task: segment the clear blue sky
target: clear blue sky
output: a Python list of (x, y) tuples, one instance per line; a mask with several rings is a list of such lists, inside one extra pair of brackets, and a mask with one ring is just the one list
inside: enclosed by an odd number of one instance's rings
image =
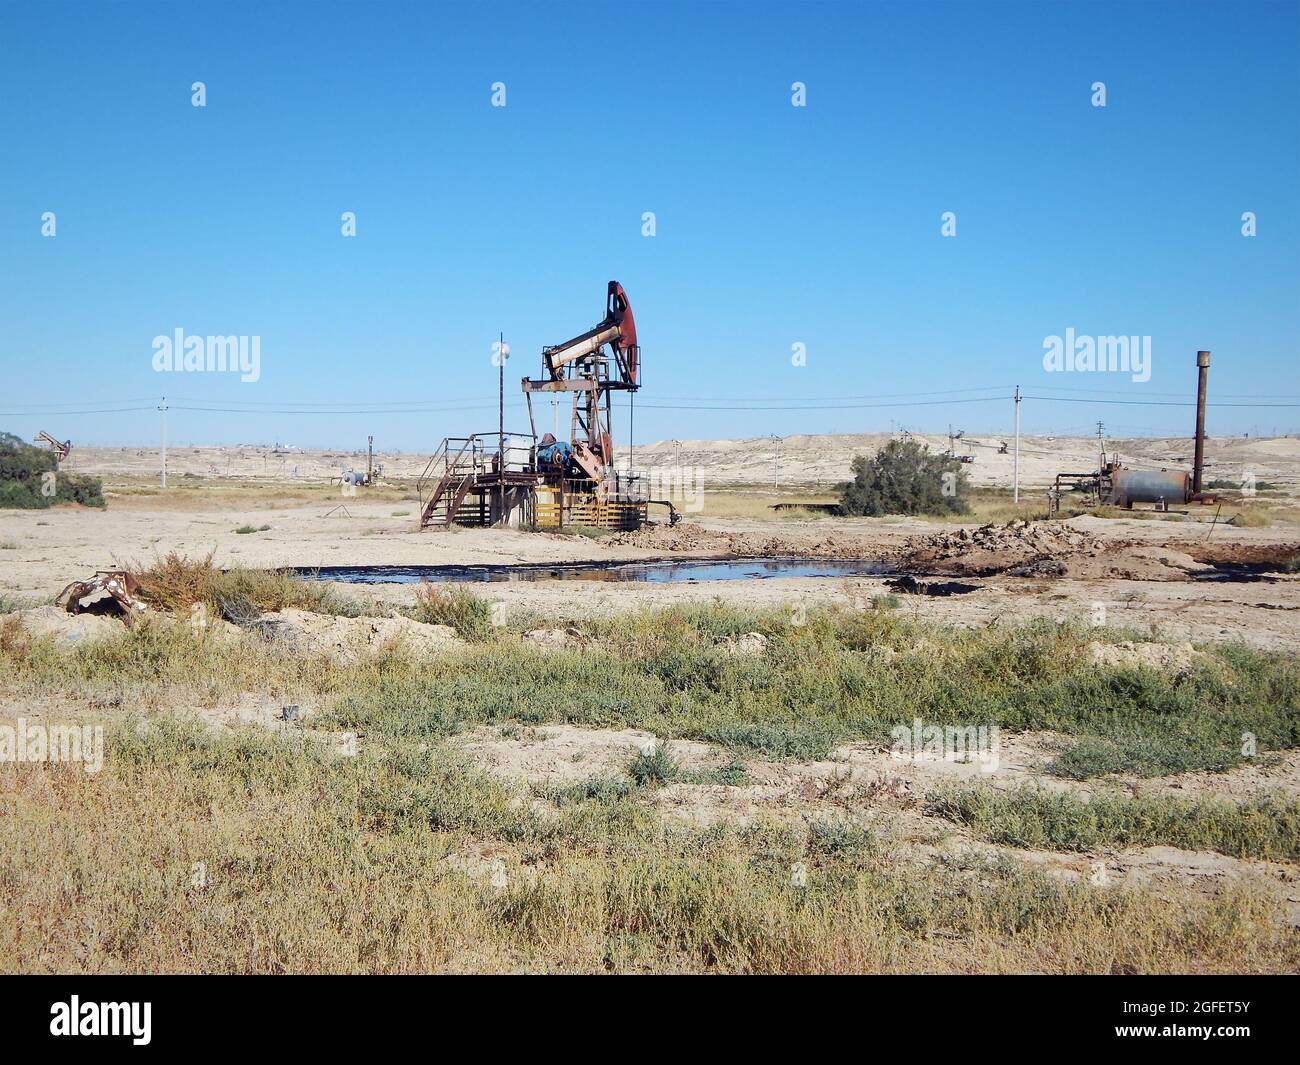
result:
[[(599, 319), (608, 278), (625, 284), (641, 329), (646, 385), (637, 397), (636, 440), (890, 429), (1009, 430), (1011, 403), (852, 407), (914, 393), (1020, 384), (1029, 395), (1086, 398), (1084, 403), (1025, 401), (1025, 431), (1086, 431), (1100, 417), (1114, 434), (1189, 431), (1190, 408), (1159, 405), (1192, 395), (1196, 349), (1213, 350), (1212, 400), (1300, 403), (1300, 24), (1295, 3), (1037, 3), (938, 4), (0, 4), (0, 426), (29, 437), (42, 428), (87, 444), (156, 441), (156, 412), (69, 413), (114, 404), (237, 405), (244, 413), (173, 412), (170, 433), (177, 442), (277, 441), (310, 445), (430, 448), (443, 436), (495, 426), (496, 378), (489, 346), (501, 330), (510, 342), (507, 422), (523, 423), (518, 378), (539, 372), (539, 351)], [(177, 330), (261, 336), (261, 380), (153, 372), (151, 339)], [(1043, 339), (1066, 332), (1152, 336), (1152, 378), (1043, 371)], [(1300, 430), (1300, 408), (1213, 407), (1211, 432)], [(364, 408), (403, 402), (457, 408), (429, 414), (269, 414), (297, 403)], [(358, 236), (340, 236), (342, 212), (356, 211)], [(957, 213), (957, 237), (940, 236), (942, 212)], [(791, 107), (792, 82), (807, 83), (807, 107)], [(192, 82), (207, 84), (207, 107), (191, 107)], [(1241, 236), (1242, 212), (1256, 212), (1258, 236)], [(1106, 83), (1107, 107), (1091, 106), (1093, 82)], [(490, 106), (495, 81), (506, 83), (507, 107)], [(57, 214), (57, 237), (40, 234), (45, 211)], [(791, 344), (806, 344), (807, 366), (791, 366)], [(657, 236), (641, 236), (644, 211), (656, 213)]]

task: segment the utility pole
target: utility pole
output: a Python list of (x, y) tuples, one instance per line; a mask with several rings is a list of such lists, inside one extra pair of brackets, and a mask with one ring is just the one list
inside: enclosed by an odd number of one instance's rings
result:
[(165, 396), (161, 399), (158, 409), (160, 413), (161, 457), (161, 488), (165, 489), (167, 484), (167, 406)]
[(1020, 412), (1021, 396), (1018, 384), (1015, 388), (1014, 404), (1015, 402), (1014, 431), (1013, 490), (1013, 503), (1018, 505), (1019, 497), (1019, 467), (1020, 445)]
[(771, 434), (776, 444), (776, 449), (774, 455), (774, 492), (779, 492), (779, 473), (781, 457), (781, 446), (783, 438), (775, 434)]
[(498, 467), (498, 492), (500, 521), (504, 528), (506, 523), (505, 504), (505, 479), (504, 418), (504, 368), (508, 355), (508, 348), (504, 341), (503, 333), (499, 333), (498, 352), (499, 378), (499, 439), (497, 463)]

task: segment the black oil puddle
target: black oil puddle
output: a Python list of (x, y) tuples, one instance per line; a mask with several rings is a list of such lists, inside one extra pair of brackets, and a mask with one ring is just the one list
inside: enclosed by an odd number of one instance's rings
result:
[(887, 581), (886, 586), (897, 593), (944, 597), (969, 593), (981, 587), (980, 585), (956, 581), (921, 581), (910, 575), (905, 575), (894, 580)]
[(1287, 571), (1283, 564), (1270, 562), (1262, 563), (1212, 563), (1214, 570), (1194, 575), (1194, 579), (1200, 581), (1233, 583), (1274, 582)]
[(728, 559), (655, 560), (635, 562), (585, 562), (553, 564), (405, 566), (336, 566), (290, 569), (303, 578), (363, 584), (437, 582), (525, 582), (551, 580), (571, 580), (657, 583), (680, 582), (704, 582), (799, 577), (841, 577), (879, 575), (898, 572), (895, 565), (878, 559), (741, 558)]

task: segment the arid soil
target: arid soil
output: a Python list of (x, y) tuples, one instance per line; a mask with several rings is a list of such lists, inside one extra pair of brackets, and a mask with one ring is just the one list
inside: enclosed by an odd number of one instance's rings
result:
[[(1300, 755), (1292, 754), (1266, 767), (1252, 767), (1224, 774), (1190, 773), (1153, 782), (1115, 778), (1100, 784), (1079, 784), (1040, 775), (1060, 739), (1047, 732), (1002, 738), (995, 762), (899, 759), (886, 749), (857, 744), (840, 747), (829, 761), (810, 763), (749, 761), (741, 784), (672, 783), (659, 790), (655, 804), (664, 815), (700, 826), (773, 817), (799, 823), (812, 819), (886, 812), (898, 845), (920, 848), (936, 861), (969, 850), (996, 852), (999, 848), (975, 840), (953, 824), (925, 814), (917, 800), (931, 787), (949, 782), (978, 783), (1002, 790), (1029, 783), (1090, 795), (1098, 792), (1198, 794), (1204, 790), (1241, 799), (1266, 794), (1300, 794)], [(593, 778), (616, 777), (633, 754), (655, 750), (657, 740), (651, 733), (632, 730), (592, 730), (565, 724), (525, 729), (482, 728), (461, 738), (466, 753), (505, 779), (537, 785), (569, 785)], [(1023, 858), (1067, 879), (1082, 878), (1112, 885), (1146, 881), (1181, 882), (1213, 895), (1237, 880), (1261, 884), (1278, 896), (1293, 925), (1300, 925), (1300, 873), (1285, 863), (1236, 859), (1221, 854), (1164, 847), (1073, 854), (1031, 850), (1017, 851)], [(669, 749), (686, 770), (705, 771), (727, 764), (727, 753), (706, 743), (676, 741)]]
[[(770, 486), (778, 479), (782, 484), (829, 485), (849, 477), (853, 456), (873, 453), (894, 437), (889, 433), (787, 436), (778, 443), (770, 437), (729, 440), (664, 441), (637, 445), (632, 453), (636, 468), (680, 467), (699, 472), (706, 491), (725, 484)], [(268, 479), (283, 483), (307, 483), (337, 476), (344, 468), (365, 469), (365, 450), (316, 450), (253, 444), (233, 447), (172, 447), (167, 458), (171, 478)], [(1245, 474), (1294, 489), (1300, 486), (1300, 437), (1249, 438), (1227, 437), (1207, 440), (1207, 477), (1237, 483)], [(1020, 453), (1021, 485), (1048, 486), (1058, 471), (1096, 469), (1099, 445), (1094, 437), (1022, 437)], [(73, 449), (67, 469), (108, 477), (157, 477), (161, 455), (155, 447), (86, 447)], [(955, 453), (975, 457), (965, 469), (973, 485), (1008, 485), (1014, 464), (1010, 435), (972, 433), (956, 441)], [(1191, 461), (1191, 440), (1186, 437), (1106, 440), (1108, 455), (1140, 469), (1189, 468)], [(424, 470), (429, 454), (385, 451), (374, 455), (388, 477), (415, 478)], [(912, 437), (936, 452), (946, 452), (950, 441), (941, 434), (916, 434)], [(627, 449), (619, 448), (619, 465), (627, 458)]]
[[(1132, 629), (1173, 643), (1080, 644), (1080, 653), (1100, 662), (1130, 661), (1174, 672), (1196, 662), (1203, 642), (1234, 640), (1288, 654), (1300, 647), (1300, 576), (1284, 571), (1300, 550), (1300, 527), (1283, 521), (1262, 529), (1210, 523), (1211, 509), (1197, 507), (1185, 522), (1085, 516), (1053, 523), (947, 524), (908, 519), (745, 520), (714, 517), (705, 509), (684, 523), (600, 538), (480, 529), (419, 532), (415, 502), (350, 498), (245, 500), (228, 510), (200, 491), (189, 506), (124, 495), (100, 510), (0, 511), (0, 593), (19, 601), (22, 625), (71, 647), (120, 631), (121, 621), (100, 617), (71, 617), (48, 605), (63, 585), (101, 569), (145, 565), (170, 552), (246, 567), (483, 564), (773, 556), (885, 560), (914, 581), (898, 584), (895, 576), (647, 583), (551, 581), (476, 584), (473, 591), (511, 611), (528, 608), (547, 619), (528, 639), (544, 646), (582, 642), (584, 621), (606, 612), (714, 600), (745, 605), (887, 607), (924, 621), (979, 627), (1043, 618)], [(1293, 753), (1226, 774), (1194, 773), (1151, 780), (1112, 778), (1080, 784), (1042, 775), (1059, 736), (1025, 734), (1002, 737), (996, 769), (966, 763), (895, 760), (887, 750), (852, 744), (817, 763), (746, 761), (742, 783), (669, 783), (651, 800), (665, 816), (698, 825), (763, 816), (800, 821), (835, 815), (886, 824), (899, 846), (941, 862), (962, 853), (999, 851), (952, 824), (926, 814), (917, 799), (936, 782), (959, 779), (1001, 789), (1028, 782), (1059, 789), (1245, 798), (1274, 793), (1300, 795), (1300, 757)], [(459, 739), (466, 758), (523, 785), (564, 785), (619, 773), (633, 755), (656, 742), (649, 733), (547, 725), (477, 729)], [(1300, 926), (1300, 886), (1294, 866), (1160, 847), (1089, 853), (1015, 852), (1056, 875), (1107, 884), (1176, 883), (1213, 895), (1240, 881), (1265, 886)], [(456, 654), (464, 644), (453, 631), (392, 616), (391, 606), (413, 602), (414, 585), (339, 585), (337, 589), (360, 603), (363, 617), (337, 618), (290, 610), (264, 619), (295, 646), (358, 657), (402, 641), (422, 655)], [(283, 707), (253, 693), (181, 702), (168, 708), (224, 726), (311, 729), (316, 707), (302, 706), (297, 722), (283, 720)], [(678, 741), (671, 751), (687, 769), (704, 772), (725, 766), (729, 753), (710, 744)], [(0, 698), (9, 716), (56, 716), (68, 707)], [(452, 856), (470, 873), (487, 875), (510, 854)], [(1251, 447), (1272, 446), (1287, 463), (1300, 441), (1257, 441)], [(763, 654), (762, 640), (739, 637), (734, 654)], [(971, 589), (957, 594), (925, 594), (955, 580)], [(342, 750), (354, 738), (321, 732), (321, 739)]]
[[(827, 519), (781, 522), (701, 517), (696, 521), (599, 539), (509, 530), (464, 529), (417, 532), (413, 504), (370, 502), (349, 498), (346, 512), (324, 517), (331, 504), (283, 504), (224, 512), (155, 509), (148, 499), (103, 511), (68, 508), (0, 513), (0, 592), (34, 605), (51, 600), (68, 582), (112, 566), (146, 565), (170, 551), (197, 558), (211, 553), (220, 566), (440, 565), (779, 556), (885, 559), (920, 575), (957, 574), (976, 590), (949, 597), (897, 594), (899, 608), (938, 622), (981, 625), (1034, 617), (1096, 619), (1186, 639), (1239, 639), (1264, 648), (1292, 649), (1300, 645), (1300, 577), (1279, 572), (1215, 574), (1212, 563), (1278, 564), (1300, 551), (1300, 527), (1281, 523), (1260, 530), (1198, 521), (1173, 522), (1085, 517), (1021, 527), (941, 526), (913, 519)], [(753, 604), (838, 602), (861, 605), (895, 592), (886, 576), (659, 583), (552, 581), (482, 584), (475, 590), (492, 600), (577, 622), (598, 612), (716, 599)], [(360, 602), (410, 603), (413, 585), (339, 586)]]

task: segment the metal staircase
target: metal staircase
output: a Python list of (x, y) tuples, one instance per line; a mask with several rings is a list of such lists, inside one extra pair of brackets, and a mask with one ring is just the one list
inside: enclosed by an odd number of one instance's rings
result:
[(466, 438), (445, 438), (430, 460), (416, 486), (421, 500), (420, 528), (449, 526), (464, 517), (474, 524), (483, 524), (481, 493), (471, 504), (473, 514), (462, 514), (468, 497), (488, 468), (483, 444), (476, 435)]
[(534, 489), (541, 479), (536, 470), (534, 437), (517, 433), (506, 434), (506, 454), (500, 457), (501, 433), (476, 434), (463, 438), (445, 438), (432, 456), (417, 483), (417, 492), (421, 501), (420, 528), (447, 527), (453, 524), (487, 526), (492, 519), (491, 492), (522, 488)]

